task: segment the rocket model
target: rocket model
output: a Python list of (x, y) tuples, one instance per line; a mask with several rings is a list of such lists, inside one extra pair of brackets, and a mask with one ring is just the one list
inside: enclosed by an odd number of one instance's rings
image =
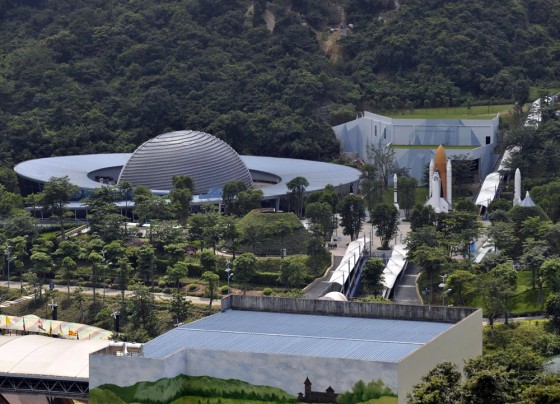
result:
[(393, 177), (394, 191), (394, 206), (399, 210), (398, 198), (397, 189), (397, 184), (398, 178), (396, 172)]
[(451, 160), (447, 160), (446, 168), (447, 178), (446, 189), (447, 187), (445, 196), (450, 205), (452, 205), (452, 169)]
[(521, 202), (521, 176), (519, 168), (517, 168), (515, 172), (514, 183), (514, 193), (513, 206), (518, 206)]
[(447, 160), (444, 148), (441, 144), (436, 151), (435, 156), (430, 162), (429, 168), (430, 174), (429, 192), (430, 192), (427, 204), (433, 207), (436, 213), (447, 212), (452, 210), (452, 168), (451, 161)]

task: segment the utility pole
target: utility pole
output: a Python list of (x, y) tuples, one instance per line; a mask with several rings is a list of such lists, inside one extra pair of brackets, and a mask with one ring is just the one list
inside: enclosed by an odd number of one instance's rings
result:
[(10, 262), (12, 257), (11, 256), (11, 252), (12, 246), (8, 244), (6, 244), (6, 249), (5, 254), (7, 258), (7, 284), (8, 290), (10, 287)]

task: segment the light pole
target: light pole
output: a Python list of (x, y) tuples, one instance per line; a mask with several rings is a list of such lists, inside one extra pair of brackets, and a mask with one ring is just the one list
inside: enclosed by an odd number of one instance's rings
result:
[(445, 299), (447, 294), (452, 291), (452, 289), (448, 289), (444, 291), (443, 294), (443, 306), (445, 306)]
[(7, 284), (8, 290), (10, 287), (10, 270), (11, 252), (12, 246), (8, 244), (6, 244), (6, 249), (5, 254), (7, 258)]
[(442, 282), (438, 285), (441, 289), (442, 287), (443, 299), (443, 304), (445, 307), (445, 297), (448, 292), (452, 289), (444, 290), (446, 285), (445, 282), (445, 280), (448, 275), (446, 274), (443, 275), (439, 275), (442, 280)]
[(234, 274), (232, 268), (229, 267), (230, 263), (230, 262), (228, 259), (226, 266), (225, 272), (227, 273), (227, 277), (228, 295), (230, 294), (230, 279)]
[(112, 265), (112, 261), (107, 264), (105, 264), (106, 260), (105, 255), (105, 250), (102, 250), (103, 262), (103, 304), (105, 300), (106, 290), (106, 270), (108, 265)]

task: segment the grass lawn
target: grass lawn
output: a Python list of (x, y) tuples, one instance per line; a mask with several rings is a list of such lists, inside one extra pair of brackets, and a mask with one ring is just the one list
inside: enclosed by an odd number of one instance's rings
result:
[[(390, 147), (393, 149), (436, 149), (440, 146), (438, 145), (391, 145)], [(473, 149), (478, 147), (480, 146), (453, 146), (447, 145), (446, 144), (445, 149), (462, 150), (468, 150)]]
[(529, 99), (534, 101), (535, 100), (539, 98), (545, 94), (549, 95), (552, 94), (556, 94), (560, 92), (560, 88), (556, 87), (549, 88), (537, 87), (532, 87), (531, 86), (530, 91)]
[[(532, 276), (531, 271), (519, 271), (518, 276), (517, 289), (515, 295), (510, 299), (509, 308), (510, 316), (529, 314), (536, 313), (534, 314), (539, 314), (543, 311), (540, 304), (537, 304), (538, 294), (538, 288), (532, 289), (531, 284), (531, 278)], [(472, 306), (483, 307), (482, 296), (477, 295), (471, 303)], [(545, 302), (549, 293), (548, 289), (544, 288), (544, 298)]]
[[(519, 271), (516, 293), (509, 301), (509, 312), (511, 316), (530, 314), (540, 314), (543, 310), (540, 304), (537, 304), (539, 289), (532, 289), (531, 284), (531, 280), (532, 276), (531, 271)], [(432, 299), (432, 304), (442, 304), (443, 300), (441, 293), (441, 289), (434, 285), (439, 282), (439, 276), (434, 274), (433, 280), (434, 284)], [(483, 300), (481, 295), (477, 294), (465, 305), (470, 306), (484, 308)], [(419, 289), (423, 290), (431, 283), (423, 275), (418, 280)], [(544, 288), (544, 302), (550, 293), (547, 288)], [(426, 304), (429, 300), (429, 296), (423, 296)]]
[[(428, 189), (427, 187), (417, 187), (416, 190), (416, 203), (422, 204), (426, 201), (427, 197)], [(394, 187), (389, 187), (383, 196), (383, 202), (389, 204), (393, 204), (393, 200), (394, 196), (393, 197)]]
[(494, 105), (472, 106), (470, 112), (466, 106), (458, 107), (454, 107), (446, 108), (442, 107), (438, 108), (419, 108), (411, 111), (405, 110), (393, 113), (389, 113), (383, 114), (389, 117), (397, 119), (483, 119), (494, 119), (498, 113), (504, 113), (512, 109), (513, 105), (511, 104), (503, 104), (501, 105)]

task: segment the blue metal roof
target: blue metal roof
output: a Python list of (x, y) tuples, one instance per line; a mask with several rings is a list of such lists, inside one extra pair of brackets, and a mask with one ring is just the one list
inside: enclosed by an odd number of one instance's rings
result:
[(228, 310), (182, 326), (162, 335), (144, 345), (144, 357), (158, 359), (164, 358), (185, 349), (194, 350), (212, 350), (230, 352), (242, 352), (278, 355), (305, 356), (362, 360), (381, 362), (398, 362), (453, 325), (446, 323), (329, 316), (232, 310)]

